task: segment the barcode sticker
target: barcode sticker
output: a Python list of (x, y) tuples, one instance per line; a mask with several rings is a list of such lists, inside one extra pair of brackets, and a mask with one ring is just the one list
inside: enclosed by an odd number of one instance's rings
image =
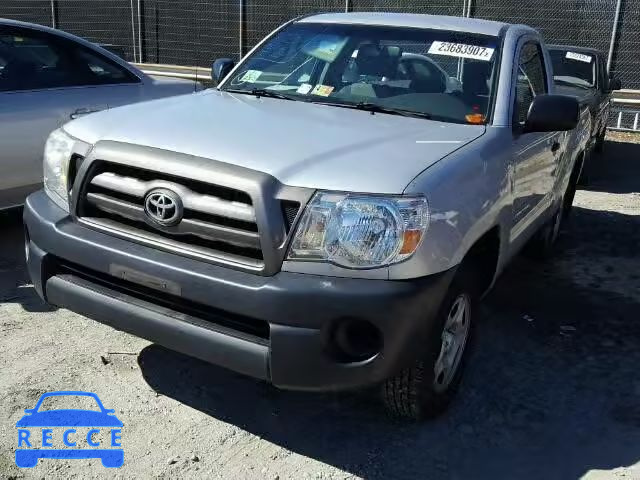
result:
[(494, 48), (465, 44), (438, 41), (434, 41), (431, 45), (428, 52), (430, 54), (441, 55), (472, 59), (486, 61), (490, 61), (494, 52)]
[(592, 59), (592, 56), (584, 54), (572, 52), (567, 52), (566, 54), (566, 58), (569, 59), (575, 60), (587, 63), (591, 63)]

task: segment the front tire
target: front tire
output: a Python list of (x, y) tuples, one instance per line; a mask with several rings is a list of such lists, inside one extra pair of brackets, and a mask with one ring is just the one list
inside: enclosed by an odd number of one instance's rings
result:
[(434, 417), (443, 412), (452, 400), (460, 384), (465, 363), (472, 343), (476, 300), (475, 287), (469, 276), (460, 271), (454, 279), (440, 307), (432, 334), (422, 355), (414, 364), (384, 382), (382, 386), (382, 399), (388, 411), (394, 416), (417, 420)]

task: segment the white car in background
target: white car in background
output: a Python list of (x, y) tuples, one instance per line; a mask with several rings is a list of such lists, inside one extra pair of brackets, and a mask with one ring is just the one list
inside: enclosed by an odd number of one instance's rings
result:
[(191, 93), (202, 88), (197, 82), (180, 79), (156, 79), (148, 76), (111, 52), (73, 35), (46, 27), (12, 20), (0, 19), (0, 210), (23, 204), (28, 194), (42, 187), (42, 154), (48, 134), (71, 119), (97, 111), (146, 100)]

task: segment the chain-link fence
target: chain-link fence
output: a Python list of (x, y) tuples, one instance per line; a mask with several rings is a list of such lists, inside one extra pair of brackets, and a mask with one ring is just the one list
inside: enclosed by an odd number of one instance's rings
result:
[(640, 58), (637, 53), (640, 46), (640, 0), (546, 0), (526, 2), (511, 0), (201, 0), (0, 0), (0, 16), (54, 26), (107, 46), (131, 61), (180, 65), (207, 66), (216, 57), (238, 58), (277, 26), (296, 16), (317, 12), (356, 11), (393, 11), (466, 16), (527, 24), (539, 29), (548, 43), (560, 43), (597, 48), (611, 55), (611, 71), (621, 79), (625, 88), (640, 89)]
[[(115, 52), (126, 58), (132, 58), (133, 52), (134, 33), (132, 27), (132, 13), (130, 0), (112, 0), (101, 2), (88, 2), (84, 0), (66, 0), (52, 3), (56, 28), (81, 36), (93, 42), (113, 48)], [(0, 0), (1, 5), (5, 0)]]
[(52, 19), (52, 5), (50, 0), (36, 0), (30, 1), (8, 0), (2, 0), (0, 3), (0, 18), (6, 18), (23, 21), (36, 23), (50, 26), (53, 24)]

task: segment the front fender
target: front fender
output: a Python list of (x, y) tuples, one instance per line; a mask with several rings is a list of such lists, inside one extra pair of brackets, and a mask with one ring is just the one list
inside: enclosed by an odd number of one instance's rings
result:
[[(443, 271), (458, 265), (475, 242), (494, 226), (508, 227), (511, 218), (510, 193), (511, 164), (510, 159), (511, 130), (500, 127), (488, 127), (484, 135), (456, 151), (418, 175), (405, 189), (405, 193), (424, 193), (429, 200), (431, 219), (428, 232), (415, 255), (417, 261), (410, 262), (413, 268), (421, 268), (424, 275)], [(406, 276), (405, 264), (390, 266), (390, 278), (399, 278), (401, 272)], [(509, 228), (500, 228), (501, 232), (508, 232)]]

